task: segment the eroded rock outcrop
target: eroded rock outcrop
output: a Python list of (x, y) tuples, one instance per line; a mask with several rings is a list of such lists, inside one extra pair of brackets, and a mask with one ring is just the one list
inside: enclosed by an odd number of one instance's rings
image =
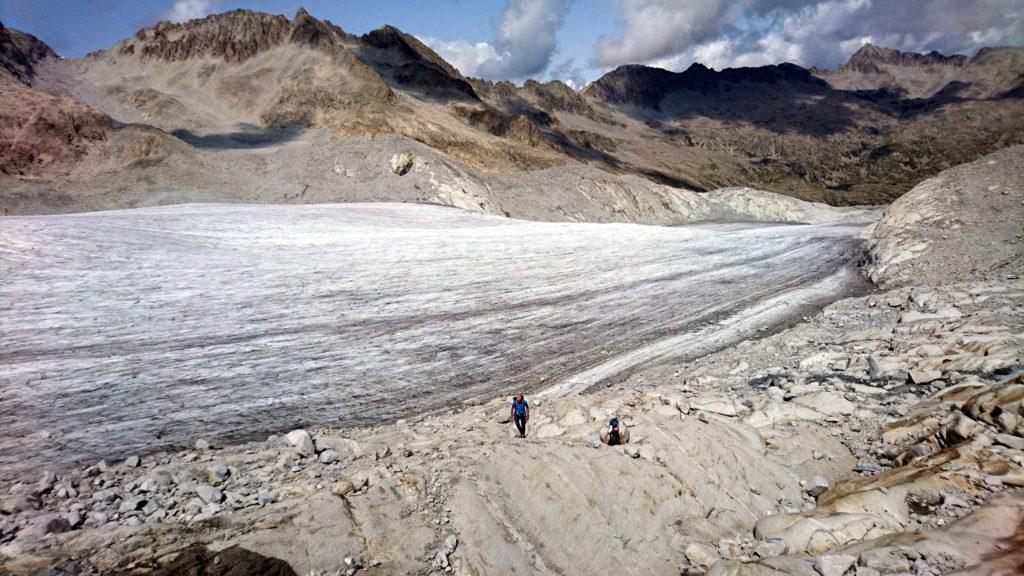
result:
[(1024, 268), (1024, 181), (1024, 146), (1015, 146), (997, 152), (971, 163), (955, 167), (923, 182), (889, 206), (870, 235), (865, 272), (875, 283), (886, 287), (913, 284), (939, 284), (976, 278), (1020, 274)]

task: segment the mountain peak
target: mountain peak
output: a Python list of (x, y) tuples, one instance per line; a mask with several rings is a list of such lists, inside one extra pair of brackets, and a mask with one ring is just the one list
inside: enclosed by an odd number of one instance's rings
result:
[(5, 70), (17, 80), (26, 84), (30, 84), (35, 72), (34, 67), (36, 63), (44, 59), (57, 57), (50, 47), (33, 35), (9, 28), (0, 23), (0, 71)]
[(955, 55), (947, 56), (934, 50), (926, 54), (906, 52), (891, 48), (882, 47), (869, 43), (864, 43), (850, 58), (848, 62), (840, 66), (839, 70), (854, 70), (866, 73), (879, 73), (886, 66), (913, 67), (948, 64), (959, 66), (967, 63), (967, 58), (962, 55)]
[(357, 39), (328, 21), (321, 21), (312, 16), (303, 8), (299, 8), (291, 20), (283, 16), (240, 9), (179, 23), (163, 21), (152, 27), (139, 30), (134, 37), (119, 44), (116, 51), (120, 54), (173, 61), (184, 60), (195, 57), (213, 57), (236, 62), (244, 61), (258, 53), (287, 42), (325, 47)]

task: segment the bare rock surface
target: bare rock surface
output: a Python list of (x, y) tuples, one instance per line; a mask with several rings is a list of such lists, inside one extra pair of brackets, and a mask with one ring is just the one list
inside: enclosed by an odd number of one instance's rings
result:
[(882, 286), (941, 283), (988, 276), (994, 277), (1024, 273), (1024, 169), (1024, 146), (1015, 146), (997, 152), (971, 163), (957, 166), (923, 182), (889, 206), (870, 234), (866, 272), (871, 279)]

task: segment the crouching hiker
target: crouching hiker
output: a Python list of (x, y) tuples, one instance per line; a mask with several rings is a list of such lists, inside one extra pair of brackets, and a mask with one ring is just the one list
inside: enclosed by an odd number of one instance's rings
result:
[(616, 417), (612, 417), (607, 426), (602, 429), (599, 436), (601, 442), (610, 446), (620, 445), (628, 443), (630, 439), (629, 431), (625, 424)]
[(519, 436), (522, 438), (526, 436), (526, 425), (529, 418), (529, 405), (521, 393), (513, 398), (510, 416), (519, 432)]
[(607, 432), (607, 444), (611, 446), (623, 444), (622, 443), (621, 433), (619, 425), (619, 420), (616, 418), (612, 418), (609, 423), (609, 426)]

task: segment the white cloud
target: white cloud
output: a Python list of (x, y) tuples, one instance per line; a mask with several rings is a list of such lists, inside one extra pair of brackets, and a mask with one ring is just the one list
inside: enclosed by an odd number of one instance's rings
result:
[(209, 14), (213, 11), (213, 6), (211, 0), (178, 0), (174, 4), (171, 10), (166, 16), (167, 19), (173, 22), (179, 23), (194, 19), (201, 18)]
[(623, 28), (618, 35), (602, 37), (598, 42), (594, 62), (597, 66), (610, 66), (632, 62), (644, 62), (671, 57), (680, 54), (695, 44), (711, 38), (709, 32), (724, 15), (729, 3), (723, 0), (694, 0), (685, 4), (675, 0), (618, 0), (617, 5)]
[(568, 58), (557, 65), (552, 67), (548, 75), (548, 80), (560, 80), (575, 90), (581, 90), (587, 83), (580, 69), (575, 63), (575, 58)]
[(698, 61), (715, 68), (762, 65), (788, 61), (807, 66), (833, 67), (841, 63), (866, 42), (914, 52), (970, 53), (985, 45), (1024, 44), (1024, 0), (694, 0), (684, 3), (677, 0), (617, 0), (621, 26), (614, 34), (602, 37), (595, 46), (592, 64), (607, 68), (629, 63), (642, 63), (680, 70)]
[(490, 44), (485, 42), (471, 43), (465, 40), (446, 41), (428, 37), (421, 40), (464, 75), (473, 76), (479, 75), (478, 71), (484, 62), (492, 61), (499, 58), (497, 51)]
[(557, 47), (556, 34), (563, 24), (569, 0), (507, 0), (493, 41), (473, 43), (463, 40), (447, 41), (434, 38), (426, 38), (422, 40), (465, 75), (478, 76), (493, 79), (506, 79), (519, 80), (538, 75), (546, 70)]

